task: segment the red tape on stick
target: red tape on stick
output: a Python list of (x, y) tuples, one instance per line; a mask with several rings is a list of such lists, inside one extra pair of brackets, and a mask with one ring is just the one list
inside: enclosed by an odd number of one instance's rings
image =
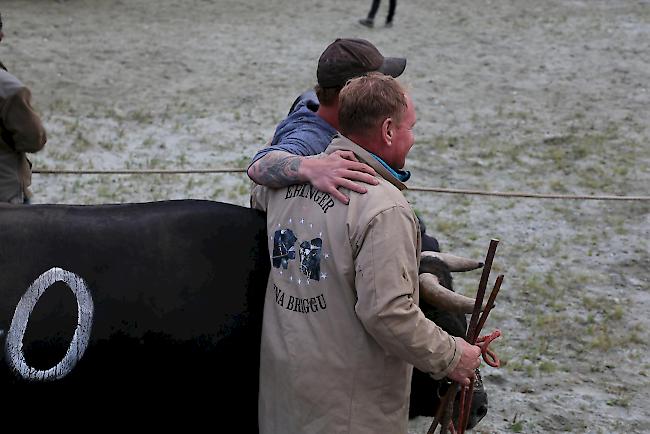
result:
[(496, 354), (489, 348), (489, 344), (496, 339), (502, 335), (499, 329), (497, 329), (490, 334), (481, 337), (477, 339), (476, 344), (478, 346), (481, 348), (481, 352), (483, 359), (489, 366), (497, 368), (500, 367), (500, 361)]

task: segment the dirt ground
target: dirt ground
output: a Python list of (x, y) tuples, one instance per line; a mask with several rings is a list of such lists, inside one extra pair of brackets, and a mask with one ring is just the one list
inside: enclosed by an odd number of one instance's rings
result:
[[(418, 111), (417, 140), (407, 162), (415, 186), (564, 194), (650, 196), (650, 0), (414, 0), (398, 3), (394, 28), (365, 29), (356, 23), (367, 11), (370, 1), (208, 0), (1, 0), (6, 37), (0, 46), (0, 60), (29, 87), (50, 135), (46, 149), (32, 157), (36, 169), (153, 169), (242, 167), (271, 134), (297, 94), (314, 85), (316, 61), (322, 50), (337, 37), (364, 37), (375, 43), (384, 54), (409, 58), (404, 80), (411, 87)], [(485, 330), (500, 328), (505, 336), (493, 345), (505, 364), (501, 369), (482, 368), (490, 399), (490, 412), (475, 430), (484, 433), (507, 432), (650, 433), (650, 357), (648, 352), (650, 299), (650, 202), (530, 199), (410, 192), (406, 194), (446, 251), (483, 259), (491, 237), (500, 239), (492, 275), (505, 274), (505, 282)], [(105, 203), (197, 198), (247, 205), (249, 184), (244, 173), (229, 174), (121, 176), (77, 175), (34, 175), (35, 203)], [(458, 291), (474, 294), (480, 272), (455, 277)], [(430, 419), (422, 418), (412, 422), (409, 433), (426, 433)], [(377, 17), (380, 23), (388, 8), (384, 1)]]

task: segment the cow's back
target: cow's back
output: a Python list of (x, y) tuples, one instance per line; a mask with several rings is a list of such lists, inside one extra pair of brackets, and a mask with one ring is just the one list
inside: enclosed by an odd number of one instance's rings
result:
[[(42, 205), (0, 208), (0, 327), (4, 348), (0, 374), (5, 396), (31, 400), (31, 404), (47, 400), (53, 405), (73, 397), (77, 403), (111, 404), (111, 411), (136, 411), (134, 403), (151, 404), (179, 420), (195, 420), (204, 417), (219, 421), (220, 431), (255, 432), (262, 303), (269, 269), (264, 215), (254, 210), (217, 202), (185, 200), (136, 204), (86, 206)], [(65, 283), (51, 281), (65, 277), (72, 281), (77, 295)], [(67, 364), (54, 372), (50, 369), (65, 359)]]

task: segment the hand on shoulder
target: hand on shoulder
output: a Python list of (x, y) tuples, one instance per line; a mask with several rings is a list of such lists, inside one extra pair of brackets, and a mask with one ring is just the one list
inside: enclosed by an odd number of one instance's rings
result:
[(321, 191), (328, 193), (341, 202), (345, 204), (349, 203), (349, 198), (338, 190), (339, 187), (348, 189), (362, 194), (367, 192), (367, 188), (357, 182), (374, 185), (378, 184), (375, 170), (366, 164), (359, 162), (353, 152), (349, 151), (338, 150), (330, 154), (321, 154), (311, 157), (307, 157), (303, 160), (299, 170), (304, 178)]

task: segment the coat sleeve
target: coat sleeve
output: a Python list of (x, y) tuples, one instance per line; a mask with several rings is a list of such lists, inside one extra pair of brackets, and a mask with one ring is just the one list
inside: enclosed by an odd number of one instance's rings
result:
[(355, 310), (366, 331), (389, 353), (401, 358), (424, 372), (431, 374), (435, 378), (442, 378), (455, 368), (460, 358), (460, 354), (456, 348), (456, 341), (433, 322), (427, 319), (417, 305), (418, 298), (417, 227), (411, 210), (400, 206), (396, 206), (380, 213), (372, 219), (367, 227), (355, 260), (357, 300)]
[(266, 212), (267, 211), (268, 203), (269, 189), (266, 187), (256, 184), (252, 188), (250, 200), (251, 208)]
[(31, 153), (39, 151), (43, 148), (46, 142), (46, 133), (40, 119), (33, 109), (30, 102), (31, 98), (31, 94), (28, 88), (23, 87), (7, 99), (4, 106), (1, 114), (3, 127), (3, 140), (18, 152), (29, 152)]

